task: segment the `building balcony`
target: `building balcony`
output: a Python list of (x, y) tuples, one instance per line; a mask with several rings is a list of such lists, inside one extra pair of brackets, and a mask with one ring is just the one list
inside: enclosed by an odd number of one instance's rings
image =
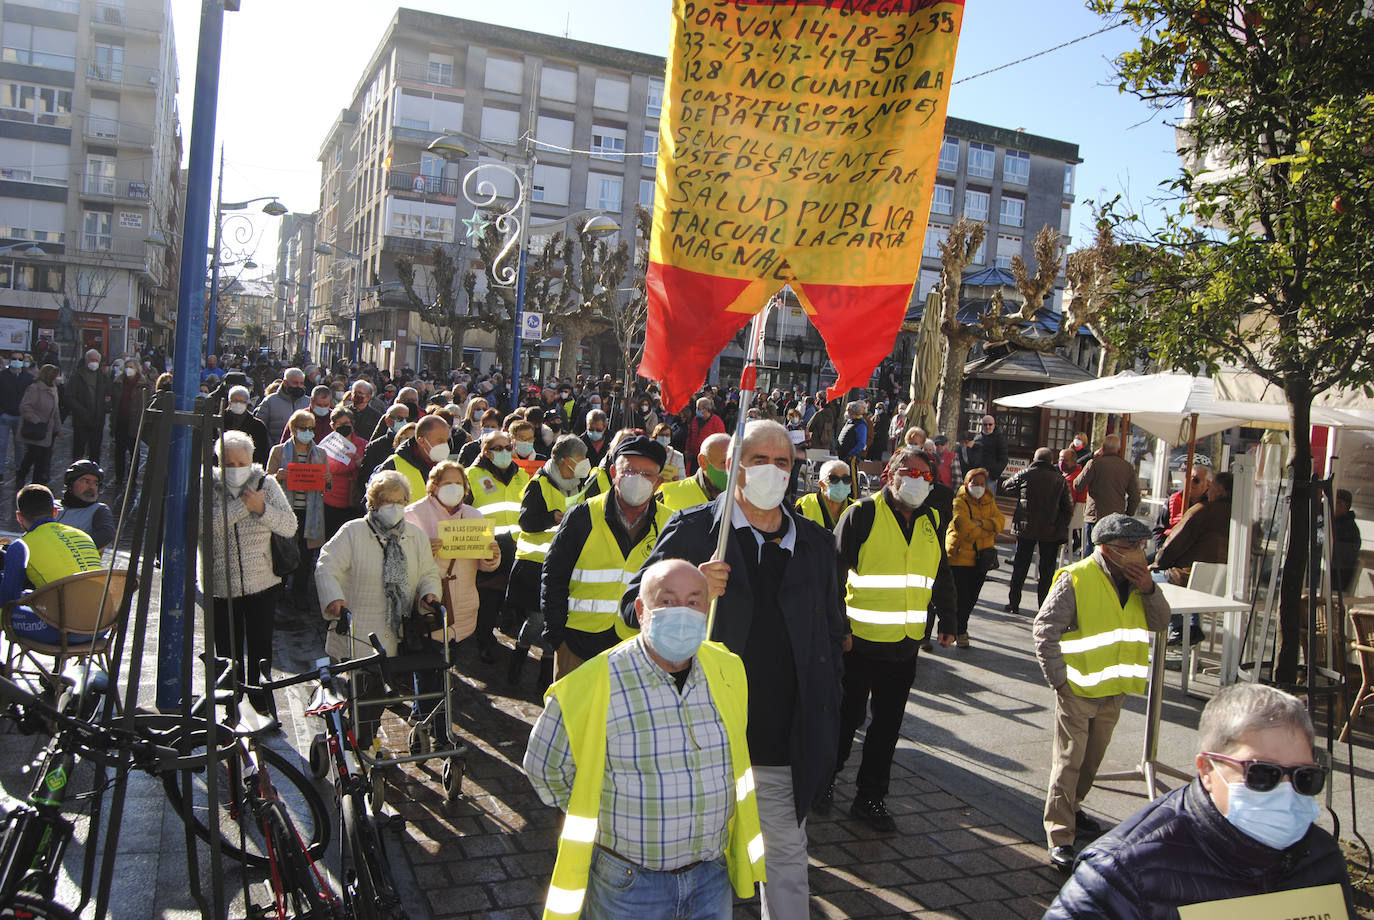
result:
[(130, 237), (117, 237), (110, 234), (84, 233), (75, 234), (77, 241), (77, 248), (82, 257), (80, 261), (93, 262), (109, 262), (112, 267), (135, 267), (149, 274), (149, 245), (141, 239)]
[(161, 32), (164, 25), (162, 15), (151, 11), (126, 9), (123, 3), (98, 2), (91, 13), (91, 26), (106, 32), (117, 31)]
[(84, 134), (88, 140), (125, 147), (149, 149), (153, 147), (153, 129), (151, 125), (131, 123), (98, 116), (88, 116), (85, 120)]
[(82, 174), (81, 193), (84, 198), (115, 199), (144, 202), (150, 200), (151, 195), (148, 183), (142, 179), (136, 180), (90, 173)]
[(88, 82), (131, 90), (139, 90), (156, 93), (160, 81), (159, 72), (155, 69), (118, 63), (87, 61), (87, 76)]
[(435, 64), (406, 62), (402, 61), (397, 64), (396, 77), (398, 81), (422, 85), (452, 88), (456, 86), (453, 67)]
[(415, 195), (438, 198), (456, 199), (458, 191), (458, 180), (410, 172), (392, 170), (387, 173), (386, 186), (388, 190), (409, 192)]
[(436, 245), (443, 245), (442, 241), (390, 235), (386, 235), (384, 239), (383, 248), (386, 252), (404, 255), (427, 256)]

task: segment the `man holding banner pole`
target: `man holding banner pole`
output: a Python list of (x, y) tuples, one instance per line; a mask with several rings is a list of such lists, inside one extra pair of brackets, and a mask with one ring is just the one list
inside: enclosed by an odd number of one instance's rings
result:
[[(707, 576), (715, 602), (710, 635), (743, 659), (749, 687), (748, 739), (764, 840), (767, 881), (763, 887), (763, 917), (785, 920), (810, 916), (805, 823), (812, 804), (830, 781), (838, 742), (841, 665), (846, 627), (838, 588), (833, 537), (824, 529), (791, 510), (783, 502), (794, 453), (787, 429), (773, 421), (753, 421), (736, 434), (729, 459), (730, 485), (714, 502), (674, 514), (640, 573), (662, 559), (684, 559), (699, 566)], [(631, 581), (620, 606), (623, 618), (634, 627), (641, 579), (638, 573)]]

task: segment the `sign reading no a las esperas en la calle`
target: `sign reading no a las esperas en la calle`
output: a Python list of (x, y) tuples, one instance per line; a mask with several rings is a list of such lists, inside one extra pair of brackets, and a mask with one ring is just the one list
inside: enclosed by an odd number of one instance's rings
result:
[(662, 377), (682, 360), (705, 367), (735, 331), (777, 290), (789, 283), (829, 345), (843, 384), (889, 351), (917, 277), (963, 10), (961, 0), (676, 0), (660, 135), (649, 278), (651, 333), (644, 363), (649, 376)]

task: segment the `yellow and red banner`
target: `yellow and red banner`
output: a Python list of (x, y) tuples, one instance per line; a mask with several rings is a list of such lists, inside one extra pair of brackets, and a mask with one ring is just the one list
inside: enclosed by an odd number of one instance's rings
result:
[(676, 0), (661, 119), (648, 285), (649, 313), (642, 375), (661, 380), (664, 406), (679, 408), (703, 381), (712, 361), (730, 339), (784, 285), (790, 286), (824, 339), (839, 376), (831, 394), (866, 385), (874, 367), (890, 352), (918, 274), (963, 11), (963, 0)]

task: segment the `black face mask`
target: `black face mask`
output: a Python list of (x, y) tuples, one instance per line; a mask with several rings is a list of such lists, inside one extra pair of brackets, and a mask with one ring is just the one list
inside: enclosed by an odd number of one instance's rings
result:
[(305, 394), (304, 387), (291, 386), (286, 388), (287, 394), (294, 399), (302, 398)]
[(336, 429), (336, 430), (342, 437), (348, 438), (352, 435), (354, 430), (352, 426), (343, 426)]

